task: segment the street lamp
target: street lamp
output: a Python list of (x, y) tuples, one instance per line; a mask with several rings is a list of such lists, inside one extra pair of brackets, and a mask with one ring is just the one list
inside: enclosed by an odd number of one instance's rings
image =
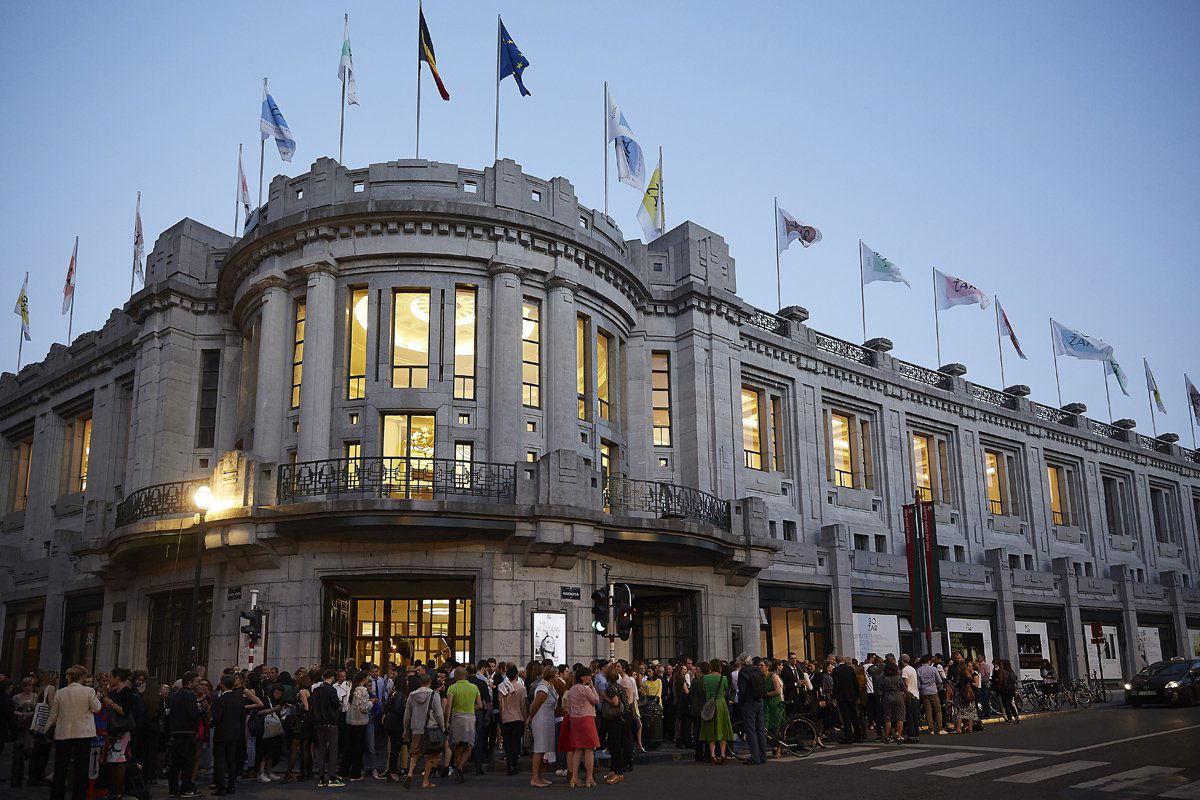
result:
[(200, 590), (202, 559), (205, 538), (204, 531), (205, 517), (214, 500), (213, 494), (209, 485), (200, 485), (193, 493), (192, 502), (199, 514), (199, 522), (196, 532), (196, 548), (193, 586), (191, 608), (191, 636), (190, 667), (198, 666), (198, 647), (200, 612)]

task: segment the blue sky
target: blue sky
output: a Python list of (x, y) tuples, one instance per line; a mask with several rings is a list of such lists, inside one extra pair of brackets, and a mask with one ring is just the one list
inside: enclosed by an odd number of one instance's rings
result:
[[(822, 243), (783, 254), (784, 304), (804, 304), (816, 329), (860, 341), (857, 241), (860, 237), (901, 266), (914, 288), (878, 283), (867, 287), (869, 336), (887, 335), (900, 359), (935, 366), (930, 270), (934, 265), (1000, 295), (1030, 360), (1005, 352), (1008, 383), (1029, 383), (1035, 400), (1056, 403), (1048, 317), (1108, 340), (1130, 377), (1130, 399), (1113, 387), (1113, 412), (1151, 430), (1140, 358), (1150, 356), (1170, 413), (1158, 426), (1189, 438), (1181, 372), (1200, 378), (1196, 318), (1200, 145), (1200, 3), (766, 3), (670, 2), (638, 4), (527, 2), (507, 4), (428, 0), (426, 13), (452, 103), (439, 101), (426, 75), (422, 155), (475, 168), (491, 161), (496, 11), (532, 64), (524, 75), (534, 96), (522, 99), (509, 81), (502, 88), (501, 152), (537, 176), (570, 178), (584, 204), (602, 206), (602, 81), (607, 79), (649, 157), (664, 146), (668, 224), (689, 218), (725, 236), (737, 261), (740, 294), (761, 308), (775, 308), (772, 199), (824, 232)], [(320, 155), (336, 156), (342, 11), (349, 11), (361, 106), (348, 110), (345, 163), (354, 166), (413, 155), (415, 2), (255, 3), (39, 3), (5, 21), (0, 52), (1, 144), (10, 161), (0, 194), (0, 217), (7, 225), (2, 289), (8, 309), (29, 269), (34, 339), (24, 347), (26, 363), (67, 335), (59, 313), (63, 276), (75, 234), (81, 236), (75, 332), (96, 327), (128, 297), (134, 195), (141, 189), (148, 252), (159, 232), (186, 215), (225, 231), (232, 225), (236, 150), (241, 141), (255, 196), (258, 106), (264, 74), (299, 143), (294, 161), (284, 165), (268, 146), (266, 175), (302, 173)], [(1000, 386), (993, 316), (974, 307), (959, 307), (942, 314), (943, 360), (965, 362), (970, 380)], [(1093, 417), (1107, 419), (1100, 365), (1062, 359), (1063, 400), (1086, 402)], [(638, 193), (612, 179), (610, 209), (627, 236), (635, 236)], [(10, 314), (0, 341), (0, 369), (15, 366), (18, 320)]]

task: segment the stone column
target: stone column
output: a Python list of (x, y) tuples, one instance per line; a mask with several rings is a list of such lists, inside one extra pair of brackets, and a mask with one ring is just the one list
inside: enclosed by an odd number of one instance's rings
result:
[(548, 451), (566, 450), (577, 452), (578, 410), (576, 340), (577, 311), (574, 295), (575, 284), (562, 278), (552, 277), (547, 283), (549, 289), (543, 338), (545, 353), (543, 379), (543, 402), (545, 413)]
[(1127, 565), (1119, 565), (1112, 570), (1118, 586), (1118, 594), (1122, 607), (1122, 624), (1124, 641), (1121, 649), (1123, 673), (1122, 677), (1132, 676), (1137, 672), (1136, 649), (1138, 638), (1138, 624), (1135, 600), (1134, 571)]
[(829, 571), (831, 579), (829, 621), (832, 653), (854, 655), (852, 566), (849, 545), (850, 536), (849, 527), (842, 522), (822, 526), (820, 544), (827, 548), (831, 559)]
[(291, 340), (289, 318), (289, 297), (282, 280), (272, 280), (263, 288), (262, 297), (254, 431), (254, 452), (268, 462), (278, 462), (283, 459), (282, 444), (284, 418), (287, 405), (286, 399), (291, 387), (289, 375), (291, 361), (289, 351)]
[(338, 317), (335, 266), (328, 261), (312, 266), (308, 280), (305, 304), (304, 361), (301, 388), (300, 423), (297, 461), (323, 460), (330, 457), (330, 437), (333, 396), (334, 353)]
[(992, 548), (985, 551), (985, 562), (993, 571), (993, 581), (997, 597), (997, 627), (998, 649), (1001, 656), (1015, 662), (1018, 658), (1015, 613), (1013, 598), (1012, 571), (1008, 565), (1005, 551), (1001, 548)]
[(1069, 659), (1074, 665), (1074, 677), (1084, 677), (1089, 676), (1087, 648), (1089, 644), (1083, 632), (1079, 593), (1078, 580), (1070, 566), (1070, 558), (1059, 558), (1053, 560), (1053, 570), (1059, 579), (1060, 589), (1064, 599), (1063, 622), (1066, 628), (1065, 637), (1069, 647)]
[(1160, 577), (1162, 581), (1166, 586), (1166, 598), (1171, 609), (1174, 635), (1175, 639), (1175, 653), (1163, 653), (1165, 658), (1190, 655), (1189, 650), (1190, 644), (1187, 620), (1187, 604), (1181, 577), (1182, 573), (1178, 571), (1168, 571), (1162, 573)]
[[(490, 296), (490, 360), (488, 380), (489, 438), (488, 460), (498, 463), (513, 464), (520, 460), (522, 406), (521, 353), (522, 302), (521, 271), (518, 267), (494, 260), (488, 268), (491, 277)], [(543, 329), (542, 334), (544, 364), (546, 334)], [(545, 372), (543, 367), (542, 384), (544, 390), (546, 385)]]

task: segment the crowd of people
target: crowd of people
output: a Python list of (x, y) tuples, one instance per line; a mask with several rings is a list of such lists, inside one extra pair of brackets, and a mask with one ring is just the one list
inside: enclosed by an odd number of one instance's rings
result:
[(740, 763), (758, 765), (778, 754), (778, 733), (790, 718), (804, 717), (813, 723), (821, 747), (831, 735), (843, 742), (915, 742), (923, 727), (930, 735), (971, 732), (991, 712), (990, 693), (999, 696), (1007, 723), (1021, 721), (1013, 701), (1020, 680), (1007, 660), (963, 657), (870, 655), (864, 660), (831, 655), (819, 664), (790, 655), (787, 659), (739, 658), (732, 661), (598, 661), (570, 666), (545, 660), (521, 665), (494, 661), (386, 666), (353, 663), (282, 671), (273, 666), (225, 670), (215, 678), (198, 666), (168, 686), (143, 672), (120, 668), (93, 676), (82, 665), (69, 668), (62, 682), (54, 672), (23, 677), (18, 687), (0, 675), (0, 745), (11, 744), (10, 786), (49, 784), (51, 800), (82, 800), (90, 786), (106, 789), (109, 798), (148, 797), (150, 787), (165, 777), (169, 797), (196, 798), (198, 776), (209, 776), (208, 789), (216, 797), (235, 793), (238, 782), (308, 782), (334, 788), (369, 778), (433, 789), (440, 778), (462, 782), (500, 760), (509, 776), (520, 773), (523, 754), (531, 754), (530, 785), (542, 789), (565, 777), (570, 786), (596, 786), (597, 762), (608, 764), (601, 783), (620, 784), (634, 767), (636, 753), (666, 742), (694, 751), (696, 761), (720, 765), (736, 754)]

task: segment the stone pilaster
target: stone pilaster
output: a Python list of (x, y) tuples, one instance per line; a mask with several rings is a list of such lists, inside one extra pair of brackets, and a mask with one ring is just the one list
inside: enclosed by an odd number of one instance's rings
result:
[(337, 296), (334, 264), (323, 262), (312, 267), (308, 279), (305, 307), (304, 364), (301, 387), (300, 425), (297, 461), (321, 460), (329, 457), (333, 394), (333, 382), (337, 320)]
[(543, 404), (545, 408), (548, 452), (563, 450), (578, 451), (578, 434), (576, 328), (578, 315), (574, 294), (575, 284), (560, 278), (551, 278), (548, 282), (546, 321), (543, 332), (543, 347), (545, 351), (543, 381)]
[(1002, 657), (1016, 663), (1018, 655), (1016, 633), (1016, 622), (1013, 596), (1012, 571), (1009, 567), (1005, 551), (1001, 548), (986, 549), (985, 562), (993, 571), (993, 584), (997, 597), (997, 617), (996, 622), (998, 641), (998, 649)]
[(263, 291), (259, 332), (260, 337), (254, 431), (254, 452), (266, 461), (279, 461), (283, 459), (282, 445), (284, 419), (291, 383), (289, 375), (291, 361), (289, 351), (291, 339), (289, 319), (290, 309), (289, 295), (281, 281), (273, 281)]
[[(501, 463), (514, 463), (520, 460), (522, 406), (521, 351), (522, 302), (521, 271), (518, 267), (494, 260), (488, 269), (491, 277), (490, 297), (491, 303), (489, 391), (490, 426), (488, 431), (489, 441), (489, 461)], [(542, 383), (544, 396), (546, 385), (546, 378), (543, 368)], [(546, 332), (542, 330), (543, 362)]]

